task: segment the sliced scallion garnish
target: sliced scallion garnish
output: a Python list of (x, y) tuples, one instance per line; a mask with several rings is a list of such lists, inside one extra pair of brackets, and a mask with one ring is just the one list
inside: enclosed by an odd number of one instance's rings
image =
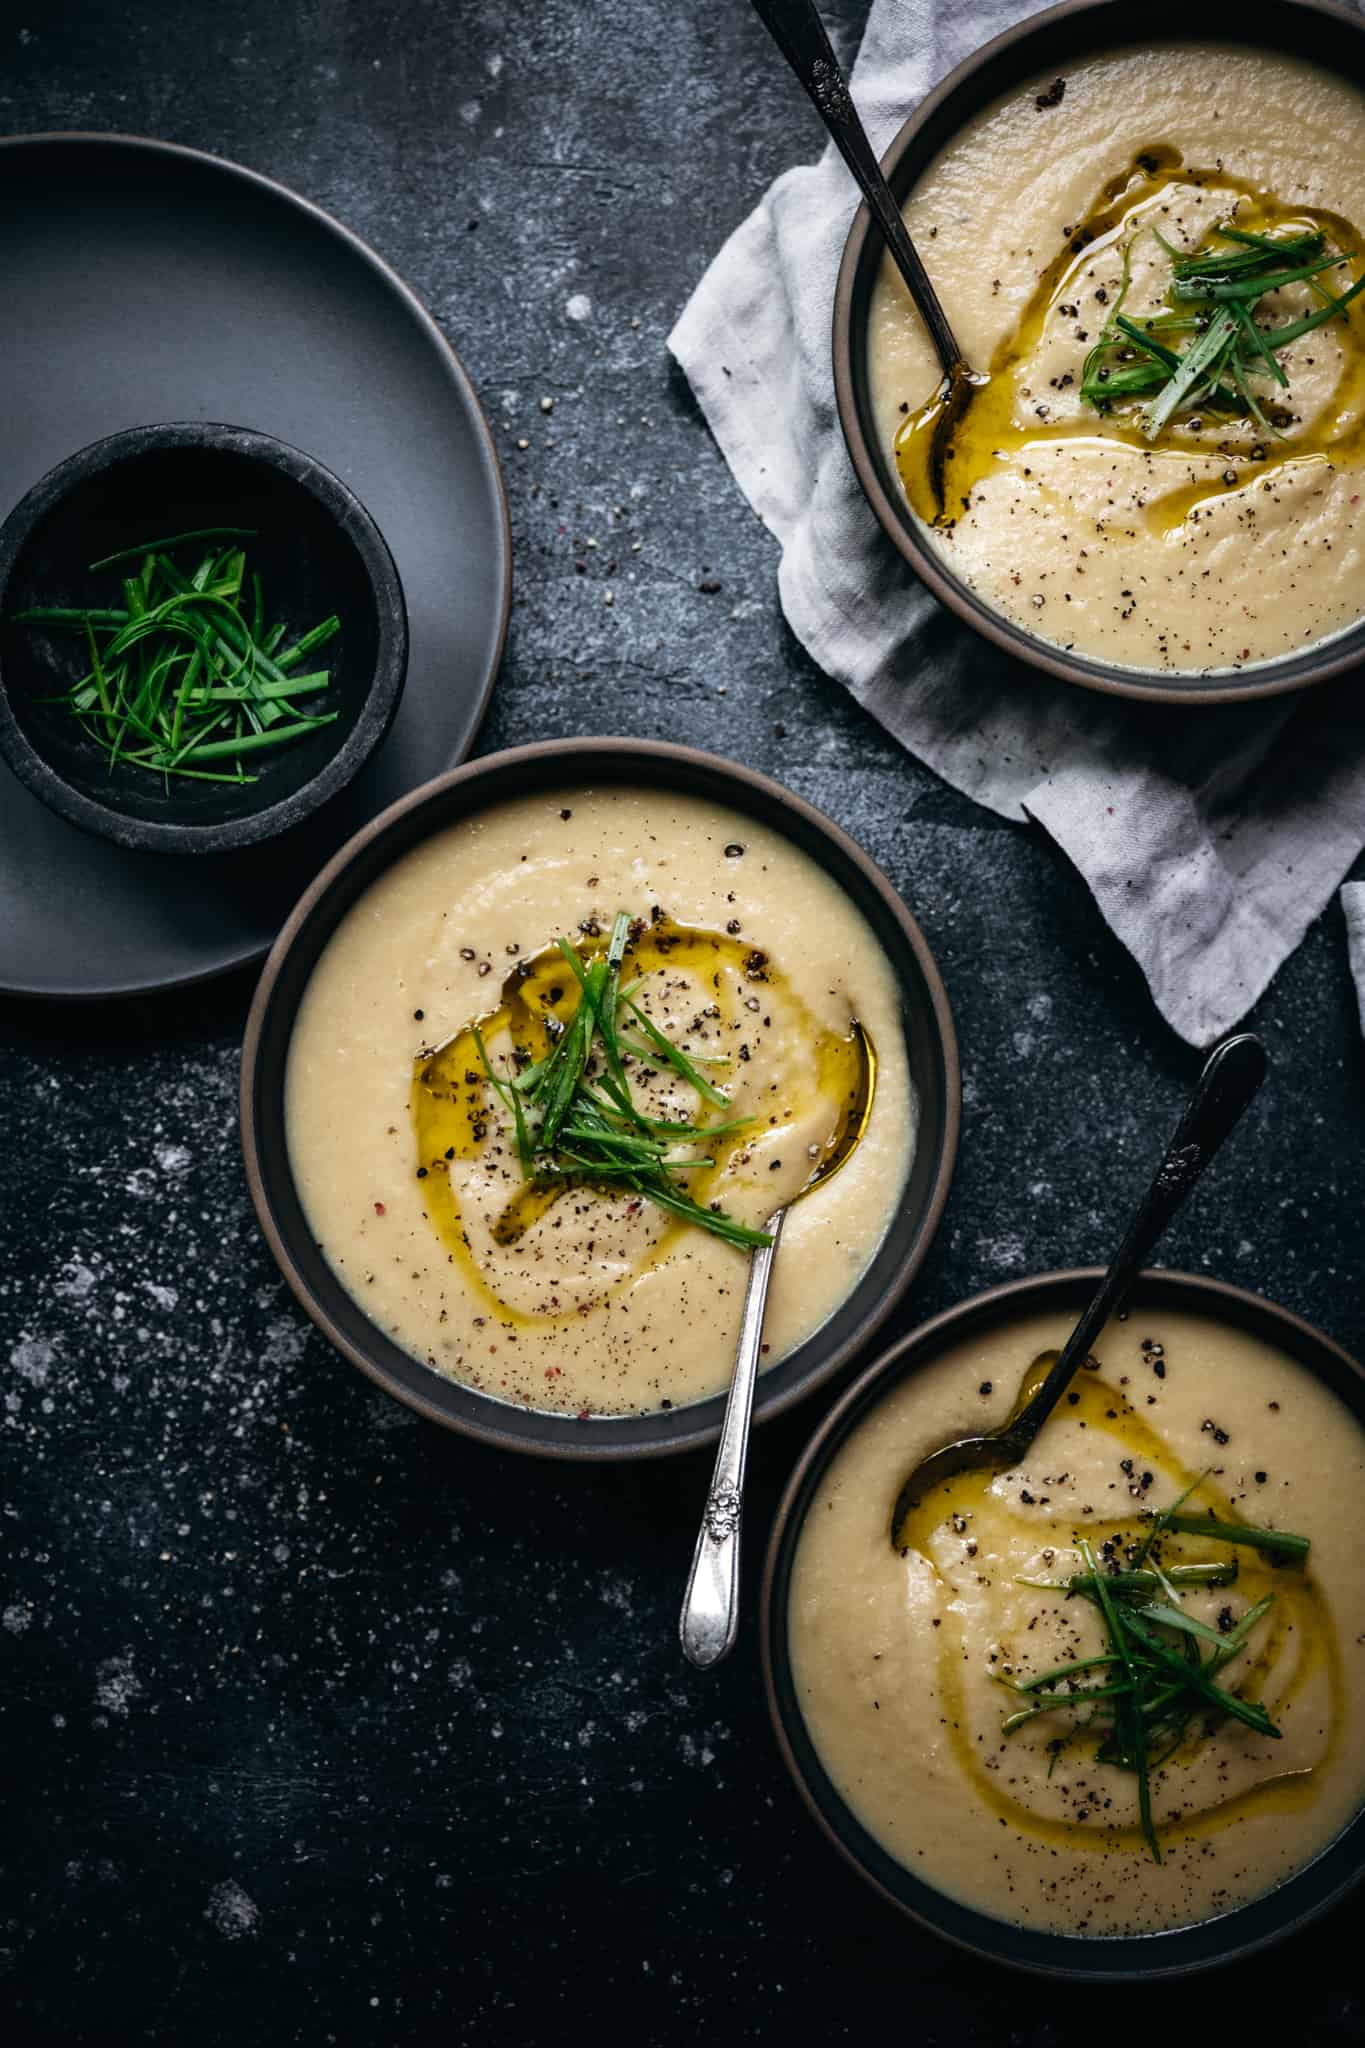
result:
[[(731, 1100), (708, 1082), (685, 1052), (667, 1037), (619, 981), (633, 923), (625, 911), (615, 919), (606, 952), (588, 963), (568, 938), (557, 943), (579, 986), (578, 1006), (558, 1031), (548, 1054), (514, 1074), (500, 1074), (494, 1067), (478, 1024), (472, 1034), (485, 1075), (498, 1098), (513, 1114), (520, 1167), (526, 1179), (597, 1181), (652, 1202), (659, 1208), (742, 1249), (769, 1245), (772, 1238), (710, 1205), (697, 1202), (673, 1176), (712, 1165), (710, 1158), (680, 1159), (669, 1156), (675, 1147), (739, 1130), (750, 1120), (733, 1118), (708, 1126), (692, 1118), (666, 1119), (646, 1113), (634, 1100), (625, 1063), (631, 1057), (670, 1068), (688, 1082), (702, 1099), (728, 1109)], [(649, 1041), (641, 1046), (618, 1033), (617, 1015), (624, 1006)], [(605, 1073), (595, 1073), (599, 1050)]]
[[(1086, 356), (1079, 387), (1082, 399), (1104, 412), (1124, 401), (1146, 401), (1140, 417), (1145, 437), (1156, 441), (1178, 414), (1194, 417), (1203, 412), (1249, 418), (1265, 433), (1280, 432), (1263, 408), (1253, 380), (1267, 379), (1284, 392), (1290, 378), (1275, 352), (1344, 314), (1365, 287), (1365, 273), (1336, 295), (1321, 281), (1322, 275), (1355, 260), (1358, 253), (1328, 247), (1323, 233), (1260, 234), (1225, 223), (1213, 229), (1214, 241), (1191, 253), (1180, 253), (1155, 227), (1149, 231), (1171, 262), (1167, 309), (1138, 317), (1124, 310), (1131, 286), (1131, 253), (1135, 235), (1123, 247), (1121, 285), (1099, 337)], [(1270, 330), (1255, 318), (1261, 301), (1295, 284), (1304, 284), (1324, 302), (1312, 313)], [(1184, 349), (1172, 348), (1158, 335), (1194, 334)]]
[[(280, 651), (288, 630), (283, 621), (266, 628), (262, 578), (247, 570), (246, 549), (234, 543), (254, 539), (254, 529), (223, 527), (196, 530), (140, 543), (89, 564), (93, 572), (138, 559), (138, 574), (121, 578), (124, 606), (35, 606), (11, 615), (15, 624), (83, 634), (90, 668), (56, 698), (107, 754), (110, 772), (120, 763), (159, 776), (238, 782), (253, 780), (243, 760), (303, 738), (340, 716), (334, 708), (305, 714), (294, 701), (326, 691), (332, 679), (329, 669), (301, 668), (306, 656), (339, 634), (341, 621), (333, 614)], [(201, 540), (214, 543), (195, 557), (177, 560), (175, 552)]]
[[(1153, 1859), (1162, 1860), (1152, 1809), (1152, 1773), (1179, 1749), (1190, 1721), (1198, 1716), (1211, 1731), (1220, 1720), (1233, 1719), (1260, 1736), (1278, 1741), (1281, 1732), (1262, 1703), (1215, 1683), (1217, 1676), (1240, 1651), (1273, 1605), (1273, 1593), (1260, 1598), (1234, 1624), (1226, 1611), (1215, 1629), (1180, 1607), (1182, 1589), (1233, 1583), (1239, 1570), (1234, 1559), (1163, 1567), (1152, 1550), (1163, 1531), (1202, 1535), (1269, 1553), (1277, 1561), (1304, 1562), (1311, 1548), (1307, 1538), (1179, 1511), (1203, 1477), (1167, 1508), (1156, 1513), (1142, 1542), (1127, 1547), (1128, 1564), (1102, 1568), (1084, 1537), (1076, 1544), (1086, 1569), (1058, 1582), (1020, 1578), (1019, 1584), (1089, 1600), (1104, 1622), (1103, 1651), (1044, 1671), (1032, 1679), (1000, 1679), (1022, 1702), (1001, 1724), (1006, 1735), (1046, 1714), (1072, 1712), (1085, 1715), (1073, 1732), (1098, 1731), (1095, 1759), (1136, 1776), (1139, 1825)], [(1092, 1671), (1099, 1683), (1078, 1682)]]

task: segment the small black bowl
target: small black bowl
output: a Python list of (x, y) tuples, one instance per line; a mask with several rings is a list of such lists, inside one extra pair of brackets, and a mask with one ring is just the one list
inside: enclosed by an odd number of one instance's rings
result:
[[(406, 672), (409, 635), (402, 589), (391, 555), (375, 523), (349, 488), (315, 459), (265, 434), (230, 426), (192, 423), (149, 426), (110, 436), (70, 456), (35, 485), (0, 528), (0, 751), (18, 777), (53, 810), (76, 825), (136, 850), (220, 854), (272, 838), (308, 816), (349, 783), (378, 746), (394, 716)], [(341, 716), (294, 743), (260, 752), (250, 765), (256, 780), (237, 784), (159, 776), (128, 765), (110, 769), (106, 752), (53, 697), (90, 668), (80, 635), (14, 624), (12, 615), (34, 606), (117, 606), (119, 569), (90, 572), (89, 564), (137, 542), (215, 526), (254, 528), (248, 566), (259, 570), (271, 617), (302, 633), (335, 611), (342, 630), (319, 657), (334, 677), (325, 702)]]
[(758, 1379), (755, 1420), (776, 1415), (829, 1379), (870, 1338), (913, 1281), (938, 1225), (955, 1161), (960, 1111), (958, 1051), (947, 998), (929, 947), (902, 901), (865, 853), (833, 823), (773, 780), (718, 758), (677, 745), (607, 738), (548, 742), (503, 752), (457, 769), (399, 800), (342, 848), (299, 901), (269, 955), (248, 1019), (242, 1062), (241, 1119), (247, 1179), (259, 1222), (282, 1273), (302, 1306), (335, 1347), (390, 1393), (429, 1419), (505, 1449), (594, 1461), (668, 1454), (716, 1441), (725, 1396), (646, 1414), (583, 1418), (522, 1408), (468, 1388), (415, 1358), (373, 1322), (330, 1267), (306, 1219), (292, 1172), (286, 1139), (285, 1082), (291, 1032), (313, 968), (342, 918), (380, 876), (423, 841), (497, 803), (539, 791), (626, 785), (708, 798), (758, 820), (802, 849), (844, 890), (866, 919), (892, 967), (900, 992), (908, 1059), (918, 1110), (915, 1152), (904, 1187), (881, 1243), (849, 1296), (820, 1328)]
[[(955, 1345), (1004, 1322), (1045, 1312), (1078, 1317), (1102, 1276), (1098, 1267), (1048, 1273), (988, 1290), (931, 1319), (889, 1348), (851, 1385), (822, 1422), (799, 1461), (778, 1510), (767, 1555), (760, 1613), (760, 1647), (770, 1712), (782, 1756), (806, 1805), (831, 1842), (885, 1900), (931, 1931), (982, 1957), (1036, 1973), (1080, 1981), (1161, 1979), (1236, 1961), (1295, 1931), (1341, 1900), (1365, 1872), (1365, 1808), (1313, 1858), (1263, 1896), (1191, 1925), (1141, 1935), (1088, 1937), (1044, 1931), (1001, 1920), (938, 1889), (894, 1858), (861, 1824), (825, 1770), (804, 1720), (789, 1658), (788, 1619), (792, 1569), (806, 1517), (829, 1466), (857, 1427), (905, 1379)], [(1176, 1310), (1221, 1321), (1279, 1349), (1321, 1381), (1365, 1423), (1365, 1368), (1327, 1337), (1285, 1309), (1249, 1291), (1202, 1276), (1157, 1269), (1143, 1272), (1133, 1292), (1134, 1308)]]

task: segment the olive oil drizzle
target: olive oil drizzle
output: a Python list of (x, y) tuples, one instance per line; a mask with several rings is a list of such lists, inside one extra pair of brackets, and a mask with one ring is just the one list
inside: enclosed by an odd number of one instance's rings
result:
[[(910, 504), (923, 523), (949, 531), (967, 508), (978, 485), (999, 469), (1066, 442), (1142, 454), (1152, 465), (1153, 494), (1143, 510), (1149, 529), (1164, 535), (1203, 515), (1221, 499), (1251, 484), (1272, 491), (1291, 483), (1307, 470), (1356, 457), (1365, 449), (1365, 297), (1356, 300), (1324, 331), (1336, 335), (1346, 358), (1335, 390), (1317, 413), (1283, 442), (1270, 442), (1253, 420), (1208, 419), (1197, 429), (1188, 420), (1172, 420), (1158, 444), (1149, 443), (1133, 419), (1119, 412), (1021, 424), (1024, 382), (1047, 321), (1077, 290), (1079, 278), (1096, 256), (1117, 248), (1140, 229), (1174, 183), (1227, 194), (1238, 207), (1237, 223), (1257, 231), (1315, 228), (1353, 258), (1362, 252), (1361, 234), (1342, 216), (1329, 210), (1282, 204), (1263, 188), (1221, 169), (1185, 168), (1176, 149), (1159, 143), (1139, 152), (1128, 169), (1105, 185), (1092, 208), (1047, 267), (1014, 328), (1000, 341), (971, 401), (944, 442), (944, 388), (908, 415), (894, 442), (898, 472)], [(1119, 539), (1125, 530), (1118, 518), (1104, 530)], [(1191, 465), (1207, 466), (1207, 475), (1190, 477)], [(1163, 471), (1172, 487), (1160, 490)]]
[[(579, 1177), (523, 1180), (505, 1120), (483, 1070), (474, 1034), (477, 1027), (493, 1059), (510, 1040), (516, 1065), (544, 1058), (578, 1007), (580, 985), (557, 945), (518, 962), (503, 982), (495, 1005), (414, 1060), (410, 1105), (427, 1219), (478, 1295), (505, 1326), (550, 1327), (566, 1319), (557, 1309), (535, 1314), (511, 1307), (497, 1292), (497, 1273), (484, 1268), (473, 1249), (450, 1168), (452, 1162), (483, 1157), (508, 1162), (516, 1182), (488, 1231), (497, 1246), (511, 1250), (562, 1200), (629, 1202), (638, 1198)], [(809, 1051), (801, 1087), (831, 1106), (832, 1131), (825, 1156), (839, 1152), (845, 1128), (866, 1115), (869, 1073), (856, 1032), (843, 1037), (822, 1027), (767, 956), (742, 938), (660, 918), (630, 938), (622, 978), (635, 983), (661, 971), (685, 976), (695, 991), (697, 1010), (680, 1042), (691, 1059), (728, 1055), (734, 1065), (706, 1067), (707, 1076), (725, 1092), (750, 1068), (735, 1057), (741, 1043), (761, 1040), (760, 1021), (778, 1013)], [(699, 1104), (696, 1122), (726, 1122), (743, 1113), (754, 1116), (753, 1127), (680, 1143), (678, 1150), (714, 1162), (686, 1174), (688, 1191), (702, 1203), (728, 1166), (740, 1163), (753, 1140), (795, 1109), (789, 1088), (770, 1107), (757, 1060), (758, 1101), (727, 1111)], [(604, 1296), (629, 1286), (643, 1266), (660, 1263), (693, 1227), (645, 1204), (644, 1241), (636, 1268), (603, 1289)], [(588, 964), (606, 952), (607, 933), (591, 930), (575, 937), (578, 951)], [(875, 1050), (864, 1032), (870, 1071), (875, 1072)], [(636, 995), (648, 1009), (648, 986)], [(632, 1037), (630, 1020), (622, 1017), (621, 1029)]]
[[(1343, 1670), (1329, 1607), (1308, 1569), (1276, 1569), (1260, 1552), (1241, 1549), (1237, 1589), (1248, 1607), (1269, 1591), (1276, 1599), (1253, 1640), (1254, 1652), (1226, 1681), (1248, 1698), (1261, 1699), (1277, 1670), (1282, 1675), (1273, 1710), (1280, 1719), (1318, 1672), (1325, 1676), (1330, 1713), (1322, 1751), (1314, 1766), (1277, 1773), (1223, 1801), (1157, 1818), (1162, 1839), (1204, 1840), (1251, 1814), (1292, 1812), (1312, 1804), (1318, 1772), (1325, 1770), (1339, 1742), (1345, 1703)], [(980, 1533), (991, 1518), (1009, 1520), (1010, 1504), (992, 1491), (995, 1473), (978, 1471), (961, 1474), (931, 1492), (913, 1511), (907, 1548), (928, 1563), (948, 1596), (941, 1603), (938, 1631), (938, 1674), (943, 1720), (955, 1758), (979, 1800), (1010, 1827), (1051, 1847), (1146, 1854), (1146, 1842), (1138, 1825), (1070, 1821), (1038, 1813), (1002, 1787), (1001, 1775), (982, 1762), (987, 1746), (973, 1739), (963, 1673), (970, 1657), (961, 1610), (933, 1557), (934, 1536), (955, 1517)], [(1170, 1498), (1194, 1488), (1186, 1509), (1237, 1521), (1237, 1511), (1215, 1486), (1181, 1464), (1123, 1393), (1095, 1371), (1081, 1374), (1068, 1416), (1120, 1441), (1129, 1457), (1160, 1475)], [(1163, 1539), (1163, 1564), (1207, 1563), (1230, 1554), (1212, 1539), (1169, 1535)], [(1169, 1781), (1170, 1773), (1193, 1762), (1212, 1738), (1198, 1725), (1154, 1778), (1154, 1787)], [(1077, 1523), (1078, 1531), (1092, 1538), (1140, 1527), (1133, 1512), (1108, 1518), (1097, 1514)], [(1048, 1366), (1040, 1360), (1026, 1374), (1012, 1412), (1017, 1413), (1036, 1390)], [(1033, 1742), (1045, 1741), (1048, 1717), (1039, 1717)], [(1123, 1775), (1113, 1770), (1106, 1776), (1122, 1789)], [(1023, 1733), (1008, 1738), (1013, 1744), (1030, 1740)]]

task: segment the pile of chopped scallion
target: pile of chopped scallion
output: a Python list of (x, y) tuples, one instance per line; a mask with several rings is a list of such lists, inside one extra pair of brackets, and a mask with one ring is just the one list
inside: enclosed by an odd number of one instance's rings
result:
[[(1122, 311), (1131, 280), (1131, 240), (1124, 246), (1122, 284), (1101, 334), (1084, 361), (1080, 397), (1105, 413), (1124, 401), (1141, 401), (1140, 420), (1145, 437), (1154, 442), (1176, 415), (1249, 417), (1268, 435), (1281, 431), (1265, 412), (1266, 382), (1287, 391), (1289, 379), (1275, 352), (1339, 316), (1365, 288), (1365, 272), (1340, 294), (1333, 294), (1320, 279), (1351, 259), (1346, 253), (1328, 248), (1320, 231), (1265, 235), (1222, 224), (1213, 229), (1214, 243), (1188, 255), (1177, 250), (1154, 228), (1150, 231), (1172, 262), (1165, 309), (1135, 318)], [(1284, 288), (1303, 282), (1323, 303), (1311, 313), (1277, 326), (1257, 322), (1259, 302)]]
[(569, 1179), (632, 1193), (742, 1249), (770, 1245), (771, 1235), (741, 1223), (716, 1206), (699, 1204), (674, 1176), (713, 1164), (709, 1157), (673, 1158), (673, 1150), (743, 1128), (749, 1118), (707, 1124), (650, 1117), (635, 1103), (625, 1068), (626, 1055), (673, 1070), (706, 1102), (725, 1109), (731, 1105), (688, 1056), (659, 1030), (633, 997), (638, 982), (621, 986), (620, 975), (632, 924), (628, 912), (617, 914), (605, 953), (588, 964), (566, 937), (557, 946), (579, 983), (579, 1001), (567, 1023), (545, 1016), (554, 1043), (544, 1057), (501, 1075), (495, 1071), (477, 1023), (472, 1031), (488, 1082), (513, 1118), (518, 1157), (524, 1177), (538, 1181)]
[[(1140, 1826), (1154, 1860), (1162, 1861), (1151, 1805), (1151, 1775), (1180, 1750), (1192, 1721), (1208, 1732), (1228, 1718), (1274, 1740), (1282, 1734), (1263, 1706), (1217, 1684), (1217, 1674), (1239, 1654), (1274, 1602), (1268, 1593), (1224, 1633), (1183, 1611), (1181, 1588), (1231, 1585), (1239, 1575), (1236, 1559), (1164, 1568), (1152, 1551), (1163, 1532), (1205, 1535), (1230, 1545), (1254, 1548), (1280, 1563), (1304, 1563), (1310, 1550), (1308, 1538), (1179, 1511), (1199, 1480), (1169, 1508), (1159, 1512), (1125, 1567), (1099, 1565), (1087, 1540), (1077, 1543), (1086, 1570), (1063, 1581), (1019, 1580), (1024, 1585), (1086, 1599), (1100, 1612), (1107, 1638), (1104, 1652), (1054, 1668), (1026, 1681), (1003, 1676), (998, 1680), (1025, 1702), (1003, 1721), (1006, 1735), (1047, 1713), (1068, 1712), (1078, 1716), (1071, 1732), (1050, 1744), (1052, 1768), (1063, 1748), (1083, 1735), (1097, 1738), (1094, 1759), (1136, 1775)], [(1083, 1673), (1093, 1673), (1099, 1683), (1081, 1683)]]
[(332, 672), (305, 663), (341, 630), (335, 613), (288, 643), (285, 623), (269, 623), (260, 575), (249, 571), (243, 542), (255, 538), (252, 528), (201, 529), (142, 543), (88, 565), (93, 572), (139, 561), (136, 573), (122, 579), (122, 605), (116, 608), (37, 606), (10, 615), (14, 623), (83, 635), (89, 667), (57, 700), (107, 752), (110, 772), (121, 763), (148, 773), (222, 782), (255, 781), (245, 764), (263, 750), (284, 746), (337, 719), (337, 709), (307, 713), (299, 703), (328, 689)]

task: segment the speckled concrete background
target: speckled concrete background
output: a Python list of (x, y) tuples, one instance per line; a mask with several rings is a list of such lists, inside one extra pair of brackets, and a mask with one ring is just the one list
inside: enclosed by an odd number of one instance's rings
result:
[[(727, 1668), (704, 1680), (681, 1666), (672, 1633), (705, 1461), (599, 1475), (508, 1460), (419, 1424), (334, 1357), (289, 1302), (253, 1225), (238, 1160), (234, 1092), (248, 978), (185, 998), (106, 1011), (4, 1011), (0, 1355), (5, 1371), (3, 1766), (11, 1781), (0, 1845), (4, 2038), (17, 2043), (545, 2043), (580, 2025), (639, 2042), (892, 2039), (1042, 2048), (1166, 2027), (1256, 2040), (1258, 2013), (1292, 1975), (1295, 2036), (1306, 2043), (1358, 2040), (1361, 2011), (1349, 1909), (1285, 1953), (1177, 1995), (1080, 1995), (995, 1973), (900, 1924), (825, 1850), (784, 1779), (766, 1728), (751, 1633)], [(1033, 831), (1001, 825), (945, 791), (810, 667), (780, 622), (771, 543), (743, 507), (662, 346), (692, 278), (777, 169), (818, 140), (742, 1), (454, 4), (433, 0), (0, 1), (0, 128), (111, 127), (152, 132), (237, 157), (300, 188), (370, 238), (431, 304), (481, 388), (507, 469), (518, 576), (509, 655), (481, 746), (602, 729), (692, 739), (773, 772), (857, 834), (905, 892), (941, 961), (961, 1029), (967, 1091), (962, 1160), (944, 1227), (903, 1324), (1002, 1277), (1102, 1255), (1196, 1064), (1157, 1022), (1140, 981), (1071, 874)], [(1167, 1257), (1270, 1292), (1357, 1350), (1365, 1346), (1361, 1051), (1335, 909), (1281, 976), (1258, 1013), (1275, 1074), (1234, 1153), (1176, 1227)], [(756, 1445), (751, 1584), (763, 1526), (815, 1412), (774, 1425)]]

